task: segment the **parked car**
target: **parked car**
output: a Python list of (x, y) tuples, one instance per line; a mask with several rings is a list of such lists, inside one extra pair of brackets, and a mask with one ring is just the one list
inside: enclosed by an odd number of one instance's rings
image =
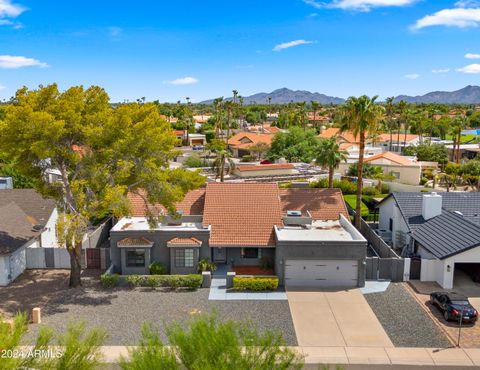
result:
[(194, 151), (201, 150), (205, 149), (204, 148), (204, 146), (202, 145), (194, 145), (193, 148)]
[(438, 307), (443, 313), (443, 315), (446, 321), (454, 320), (459, 322), (463, 312), (462, 322), (470, 322), (474, 323), (478, 317), (478, 312), (469, 302), (467, 297), (461, 295), (454, 292), (435, 292), (430, 294), (430, 303)]

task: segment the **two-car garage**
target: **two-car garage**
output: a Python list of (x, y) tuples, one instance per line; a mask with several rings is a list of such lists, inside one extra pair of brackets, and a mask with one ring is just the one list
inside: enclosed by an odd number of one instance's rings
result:
[(285, 266), (284, 279), (286, 288), (300, 287), (323, 288), (342, 287), (349, 288), (358, 286), (358, 260), (302, 260), (290, 259), (285, 261)]

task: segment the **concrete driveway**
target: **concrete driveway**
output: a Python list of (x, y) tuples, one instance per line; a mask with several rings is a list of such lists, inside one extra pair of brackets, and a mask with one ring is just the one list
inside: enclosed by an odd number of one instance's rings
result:
[(287, 296), (299, 346), (364, 347), (394, 347), (388, 336), (359, 289), (352, 289), (344, 291), (288, 291)]

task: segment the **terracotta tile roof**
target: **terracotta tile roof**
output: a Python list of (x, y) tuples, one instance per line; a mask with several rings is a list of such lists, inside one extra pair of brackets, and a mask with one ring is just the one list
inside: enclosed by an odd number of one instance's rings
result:
[(342, 150), (346, 150), (351, 147), (355, 145), (356, 144), (350, 143), (341, 143), (340, 145), (340, 149)]
[(117, 246), (119, 247), (140, 246), (152, 246), (153, 242), (143, 237), (127, 237), (117, 242)]
[(338, 220), (342, 213), (348, 220), (349, 218), (348, 213), (341, 191), (337, 189), (309, 188), (292, 188), (288, 189), (279, 189), (283, 216), (289, 210), (300, 210), (304, 213), (309, 210), (314, 220)]
[(271, 133), (261, 133), (245, 132), (241, 132), (231, 137), (228, 141), (228, 144), (233, 147), (247, 148), (252, 145), (258, 143), (262, 142), (270, 145), (275, 135)]
[[(186, 194), (184, 199), (175, 206), (177, 206), (177, 210), (182, 211), (184, 215), (202, 215), (204, 211), (205, 193), (205, 188), (201, 188), (192, 191)], [(129, 193), (128, 196), (131, 204), (132, 212), (131, 216), (142, 217), (146, 215), (146, 207), (143, 199), (139, 194)], [(165, 208), (162, 205), (158, 204), (154, 206), (150, 205), (150, 209), (155, 213), (166, 212)]]
[(384, 159), (388, 161), (392, 162), (396, 164), (408, 166), (408, 165), (412, 165), (416, 164), (407, 158), (391, 152), (385, 152), (369, 157), (363, 161), (366, 163), (371, 162), (380, 159)]
[(175, 135), (178, 136), (182, 136), (183, 138), (184, 134), (184, 130), (175, 130)]
[(204, 225), (211, 225), (211, 229), (210, 246), (275, 246), (274, 225), (282, 225), (282, 220), (278, 184), (270, 183), (208, 183), (205, 201), (205, 211), (203, 221)]
[[(330, 127), (323, 131), (319, 136), (323, 138), (337, 137), (341, 139), (345, 142), (353, 144), (359, 143), (359, 137), (357, 134), (356, 138), (350, 131), (340, 132), (339, 128)], [(390, 133), (382, 133), (378, 134), (375, 140), (377, 142), (386, 142), (390, 141)], [(407, 134), (406, 138), (408, 142), (414, 141), (418, 139), (418, 135), (411, 134)], [(400, 141), (403, 142), (405, 135), (401, 133), (400, 137)], [(397, 136), (395, 133), (393, 136), (393, 141), (396, 141)], [(367, 134), (367, 141), (373, 141), (370, 137), (369, 139)]]
[(191, 238), (182, 238), (176, 237), (178, 238), (174, 238), (167, 242), (167, 244), (172, 245), (178, 246), (179, 245), (197, 246), (201, 246), (202, 242), (199, 240), (193, 237)]
[(274, 164), (254, 165), (240, 165), (236, 168), (237, 170), (242, 172), (247, 171), (254, 171), (269, 170), (288, 169), (292, 169), (296, 167), (292, 164), (285, 163), (287, 164)]

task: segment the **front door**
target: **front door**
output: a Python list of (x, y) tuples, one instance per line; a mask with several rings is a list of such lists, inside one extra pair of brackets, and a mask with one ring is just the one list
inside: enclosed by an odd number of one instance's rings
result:
[(213, 248), (213, 261), (216, 262), (226, 262), (226, 249), (224, 248)]

